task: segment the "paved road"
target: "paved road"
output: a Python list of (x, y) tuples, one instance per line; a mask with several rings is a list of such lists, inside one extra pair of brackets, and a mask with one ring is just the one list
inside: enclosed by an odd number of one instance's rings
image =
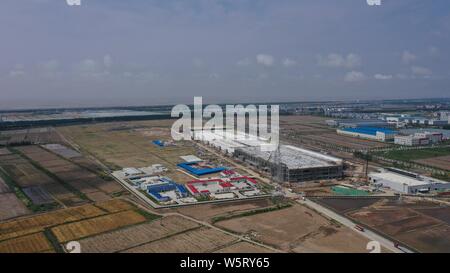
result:
[[(372, 241), (377, 241), (385, 248), (395, 253), (405, 253), (405, 252), (395, 247), (395, 243), (389, 239), (382, 236), (368, 229), (363, 232), (359, 231), (354, 228), (357, 224), (349, 219), (338, 214), (308, 199), (303, 200), (299, 200), (298, 202), (307, 206), (315, 210), (349, 228)], [(413, 251), (406, 251), (409, 252)]]

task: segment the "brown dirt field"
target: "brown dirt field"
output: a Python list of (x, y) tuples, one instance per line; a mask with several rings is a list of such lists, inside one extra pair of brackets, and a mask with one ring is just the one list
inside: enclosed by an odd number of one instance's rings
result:
[(9, 192), (11, 191), (10, 189), (4, 180), (0, 177), (0, 194)]
[(82, 203), (85, 202), (76, 195), (68, 190), (63, 186), (62, 185), (57, 183), (52, 183), (54, 184), (47, 184), (43, 186), (42, 187), (50, 194), (55, 198), (62, 202), (66, 205), (71, 207), (74, 203), (73, 199), (74, 200), (78, 200)]
[(145, 217), (138, 213), (133, 211), (124, 211), (119, 213), (102, 216), (73, 223), (65, 224), (52, 228), (51, 230), (56, 237), (60, 242), (65, 242), (77, 239), (83, 238), (119, 228), (140, 223), (146, 221)]
[(399, 234), (398, 239), (403, 242), (414, 247), (416, 249), (421, 252), (430, 253), (450, 253), (450, 226), (446, 225), (441, 225), (439, 226), (431, 227), (417, 230), (407, 233)]
[(197, 223), (178, 216), (171, 216), (156, 220), (148, 223), (141, 224), (100, 235), (87, 238), (80, 241), (83, 253), (110, 253), (122, 251), (144, 244), (154, 241), (188, 230), (200, 227)]
[[(17, 159), (16, 164), (10, 161), (3, 161), (0, 165), (5, 172), (21, 187), (37, 186), (55, 182), (49, 177), (45, 174), (36, 168), (24, 159), (18, 156), (17, 155)], [(20, 164), (18, 161), (20, 158)]]
[(213, 217), (221, 215), (227, 215), (234, 214), (240, 212), (262, 208), (271, 206), (273, 204), (270, 200), (266, 199), (261, 199), (257, 200), (237, 202), (217, 204), (207, 204), (195, 206), (190, 206), (176, 209), (179, 213), (190, 216), (199, 220), (206, 221), (210, 221)]
[(246, 242), (237, 242), (237, 243), (227, 246), (216, 251), (214, 252), (217, 253), (272, 253), (272, 251), (268, 249)]
[(107, 211), (111, 213), (119, 212), (120, 211), (129, 210), (134, 208), (134, 206), (127, 202), (119, 199), (112, 199), (105, 202), (96, 203), (95, 206), (96, 206)]
[(408, 218), (393, 222), (388, 223), (384, 225), (376, 227), (381, 230), (385, 233), (389, 235), (393, 236), (412, 231), (417, 229), (424, 228), (430, 228), (435, 225), (440, 225), (441, 223), (440, 221), (434, 220), (430, 217), (426, 217), (421, 215), (420, 216)]
[(6, 148), (0, 148), (0, 156), (3, 155), (8, 155), (12, 153)]
[(360, 209), (364, 207), (367, 207), (374, 204), (382, 199), (383, 198), (368, 198), (360, 199), (356, 198), (352, 199), (346, 198), (340, 198), (338, 197), (334, 198), (318, 198), (314, 200), (341, 213), (348, 213), (348, 212)]
[[(301, 247), (304, 242), (310, 242), (309, 251), (317, 250), (318, 252), (323, 242), (331, 250), (335, 244), (334, 252), (350, 252), (359, 250), (363, 242), (367, 243), (367, 241), (360, 238), (355, 234), (350, 234), (355, 238), (351, 244), (346, 244), (346, 241), (340, 241), (341, 233), (346, 234), (346, 229), (333, 226), (328, 220), (306, 207), (299, 205), (295, 205), (289, 208), (271, 212), (258, 214), (252, 216), (236, 218), (219, 222), (216, 225), (232, 231), (248, 235), (258, 240), (274, 246), (285, 251), (307, 251)], [(365, 250), (365, 243), (362, 249)], [(337, 235), (331, 236), (336, 233)]]
[(356, 253), (367, 253), (366, 247), (369, 240), (357, 234), (353, 231), (347, 228), (342, 228), (328, 227), (328, 230), (325, 230), (316, 235), (307, 237), (303, 240), (300, 240), (295, 248), (293, 248), (293, 252), (302, 253), (349, 253), (347, 252)]
[(417, 209), (417, 210), (425, 215), (438, 219), (441, 221), (446, 222), (449, 226), (450, 224), (450, 207), (443, 207), (443, 208), (423, 209)]
[(30, 212), (24, 204), (18, 199), (14, 193), (3, 193), (1, 194), (0, 195), (0, 221), (1, 221), (13, 218), (24, 215), (29, 214)]
[(92, 204), (82, 206), (73, 208), (64, 209), (56, 211), (38, 215), (0, 223), (0, 240), (16, 237), (22, 235), (29, 234), (38, 231), (42, 231), (44, 228), (62, 224), (67, 222), (76, 221), (105, 214), (106, 213)]
[(86, 196), (91, 200), (95, 202), (100, 202), (108, 200), (112, 199), (111, 198), (111, 197), (103, 192), (100, 191), (96, 191), (96, 192), (87, 193)]
[[(121, 167), (142, 167), (157, 163), (161, 163), (172, 169), (176, 169), (176, 163), (182, 162), (179, 155), (196, 154), (195, 148), (192, 144), (180, 145), (162, 148), (151, 143), (152, 140), (170, 138), (170, 132), (166, 130), (167, 136), (163, 138), (160, 134), (153, 136), (142, 133), (142, 129), (149, 133), (154, 127), (156, 131), (161, 132), (161, 127), (170, 128), (173, 120), (167, 121), (146, 121), (122, 123), (118, 122), (114, 123), (90, 125), (86, 126), (71, 126), (58, 128), (65, 136), (97, 158), (114, 168)], [(142, 127), (138, 132), (134, 127)], [(121, 127), (121, 130), (114, 129)]]
[(237, 240), (233, 237), (214, 229), (204, 228), (194, 230), (190, 231), (149, 243), (124, 251), (127, 253), (207, 253), (212, 252), (232, 243)]
[(40, 253), (44, 252), (53, 251), (53, 247), (42, 232), (41, 233), (37, 233), (21, 237), (0, 242), (0, 253)]
[(395, 239), (408, 246), (421, 252), (450, 252), (450, 225), (447, 224), (450, 220), (449, 211), (450, 207), (444, 206), (440, 203), (421, 199), (404, 197), (401, 202), (394, 200), (388, 200), (376, 203), (369, 207), (347, 214), (351, 217), (383, 233), (387, 234)]
[(426, 159), (414, 160), (414, 162), (415, 162), (438, 168), (450, 171), (450, 156), (441, 156), (439, 157), (428, 158)]
[(366, 208), (361, 210), (348, 214), (351, 218), (353, 218), (370, 226), (379, 226), (413, 217), (418, 216), (418, 213), (408, 209), (403, 208), (395, 209), (388, 209), (378, 210), (370, 208)]

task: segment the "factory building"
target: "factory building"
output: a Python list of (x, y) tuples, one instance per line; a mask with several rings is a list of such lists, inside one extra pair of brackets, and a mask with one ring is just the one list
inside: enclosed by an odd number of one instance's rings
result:
[(369, 181), (375, 185), (385, 187), (401, 193), (407, 194), (428, 193), (434, 191), (450, 190), (450, 183), (436, 179), (419, 175), (415, 173), (393, 168), (390, 168), (379, 173), (369, 173)]
[(296, 182), (338, 178), (342, 177), (343, 169), (343, 160), (304, 149), (288, 145), (280, 145), (279, 152), (279, 157), (277, 161), (275, 158), (275, 152), (262, 151), (260, 147), (249, 147), (236, 149), (234, 155), (238, 158), (260, 169), (268, 172), (284, 181), (291, 182)]
[(337, 132), (338, 134), (350, 136), (360, 138), (378, 141), (384, 142), (394, 140), (395, 136), (397, 132), (393, 130), (385, 128), (373, 127), (359, 127), (357, 128), (350, 128), (338, 129)]
[(378, 119), (336, 119), (332, 120), (327, 120), (326, 123), (328, 126), (335, 127), (347, 128), (368, 127), (385, 127), (389, 125), (387, 121), (382, 120)]
[(399, 135), (395, 136), (394, 141), (394, 143), (398, 145), (409, 146), (421, 146), (440, 143), (443, 139), (443, 135), (442, 133), (434, 132), (420, 132), (410, 135)]

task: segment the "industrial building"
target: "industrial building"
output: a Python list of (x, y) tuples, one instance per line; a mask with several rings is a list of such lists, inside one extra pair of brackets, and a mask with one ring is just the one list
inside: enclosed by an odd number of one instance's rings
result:
[(209, 197), (213, 199), (230, 199), (238, 197), (247, 196), (251, 196), (260, 195), (261, 193), (257, 186), (257, 181), (251, 177), (241, 176), (243, 177), (224, 178), (220, 178), (205, 180), (198, 180), (192, 181), (187, 183), (186, 186), (189, 192), (194, 196), (205, 196)]
[(278, 159), (276, 159), (278, 152), (265, 151), (258, 147), (248, 147), (236, 149), (234, 155), (238, 158), (262, 170), (269, 172), (274, 176), (283, 181), (293, 182), (297, 182), (313, 180), (330, 179), (342, 177), (343, 167), (343, 161), (340, 159), (312, 151), (288, 145), (280, 145)]
[(211, 166), (203, 161), (195, 161), (191, 162), (186, 162), (178, 164), (176, 165), (179, 167), (185, 170), (194, 175), (199, 176), (210, 174), (218, 173), (227, 170), (227, 168), (223, 167), (215, 167)]
[[(199, 140), (241, 160), (251, 164), (257, 168), (268, 172), (272, 175), (276, 175), (279, 180), (294, 182), (313, 180), (330, 179), (342, 177), (343, 169), (343, 160), (308, 150), (288, 145), (281, 145), (277, 152), (276, 146), (270, 143), (267, 139), (239, 132), (231, 133), (224, 131), (217, 131), (215, 132), (194, 132)], [(279, 152), (280, 156), (274, 156)]]
[(338, 129), (337, 132), (338, 134), (350, 136), (360, 138), (378, 141), (384, 142), (394, 140), (395, 136), (398, 132), (390, 129), (375, 127), (359, 127), (357, 128), (350, 128)]
[(336, 119), (332, 120), (327, 120), (326, 123), (329, 126), (334, 127), (347, 128), (368, 127), (385, 127), (389, 125), (387, 121), (382, 120), (378, 119)]
[(450, 183), (440, 180), (428, 177), (422, 176), (418, 174), (406, 171), (400, 169), (390, 168), (386, 169), (388, 170), (382, 170), (382, 172), (376, 173), (374, 172), (369, 174), (369, 181), (375, 185), (388, 188), (401, 193), (407, 194), (428, 193), (432, 191), (441, 191), (450, 190)]
[(398, 145), (409, 146), (421, 146), (440, 143), (443, 139), (443, 134), (438, 132), (419, 132), (409, 135), (399, 135), (395, 136), (394, 141), (394, 143)]

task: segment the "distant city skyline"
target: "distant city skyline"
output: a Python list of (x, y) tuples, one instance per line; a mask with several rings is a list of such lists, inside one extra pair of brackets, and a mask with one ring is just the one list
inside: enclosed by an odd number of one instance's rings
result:
[(373, 99), (450, 98), (450, 7), (447, 0), (385, 0), (381, 6), (368, 6), (365, 0), (243, 0), (239, 1), (225, 0), (148, 0), (118, 1), (83, 0), (81, 6), (68, 6), (65, 1), (41, 0), (3, 0), (0, 12), (0, 32), (2, 39), (0, 46), (0, 109), (30, 108), (156, 105), (165, 104), (191, 103), (194, 96), (203, 96), (206, 103), (308, 101)]

